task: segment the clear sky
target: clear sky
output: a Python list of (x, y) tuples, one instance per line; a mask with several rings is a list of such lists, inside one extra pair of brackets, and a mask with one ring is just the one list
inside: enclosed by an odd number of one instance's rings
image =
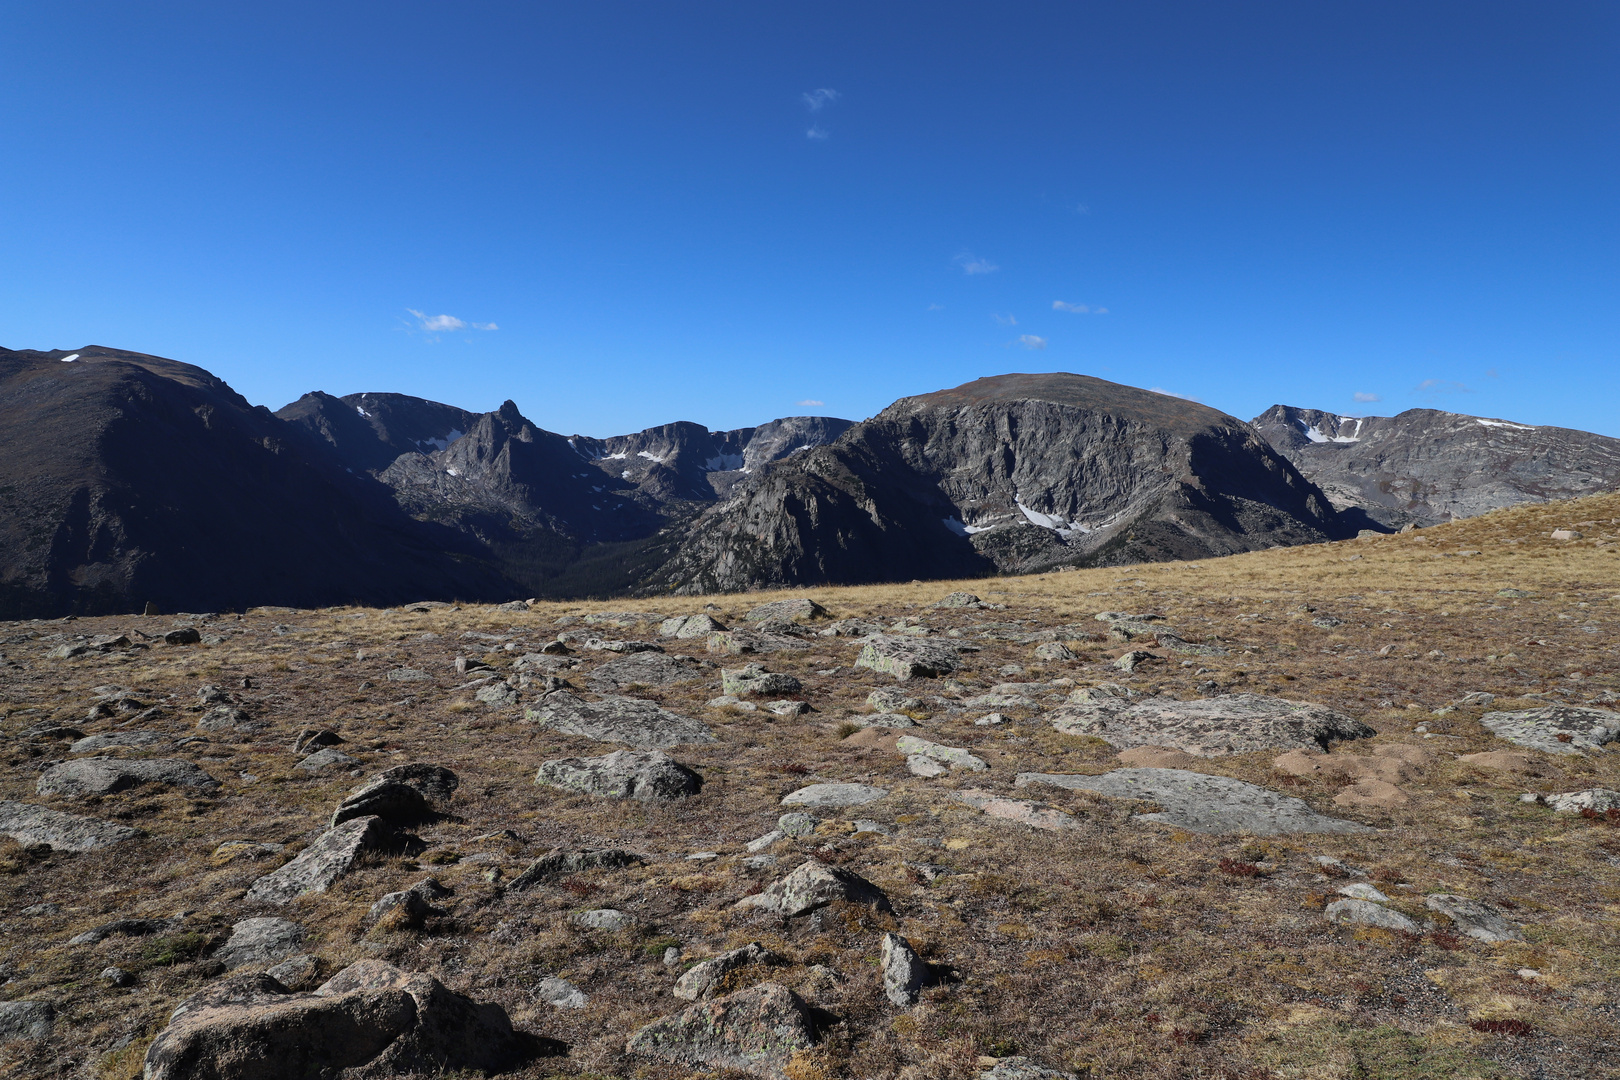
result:
[(863, 419), (896, 398), (1007, 371), (1067, 370), (1190, 396), (1247, 419), (1277, 401), (1360, 415), (1424, 406), (1620, 434), (1620, 6), (1613, 2), (1399, 2), (826, 3), (529, 2), (196, 4), (3, 0), (0, 12), (0, 344), (14, 349), (114, 345), (201, 364), (271, 409), (308, 392), (399, 391), (484, 410), (509, 397), (544, 428), (606, 436), (680, 418), (725, 428), (806, 412)]

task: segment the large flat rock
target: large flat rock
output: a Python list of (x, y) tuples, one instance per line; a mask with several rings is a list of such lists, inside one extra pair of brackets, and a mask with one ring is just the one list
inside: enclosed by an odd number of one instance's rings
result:
[(619, 751), (602, 757), (554, 759), (543, 762), (534, 783), (541, 786), (553, 786), (599, 797), (650, 800), (666, 800), (683, 798), (698, 793), (702, 784), (701, 775), (660, 752)]
[(61, 763), (43, 771), (36, 782), (38, 794), (72, 798), (110, 794), (146, 784), (157, 783), (192, 789), (219, 788), (220, 782), (196, 765), (179, 759), (131, 759), (91, 758)]
[(1537, 709), (1485, 713), (1480, 720), (1481, 725), (1502, 739), (1529, 748), (1551, 753), (1568, 755), (1598, 749), (1620, 737), (1620, 713), (1608, 710), (1561, 705), (1550, 705)]
[(24, 845), (49, 844), (55, 851), (84, 852), (102, 849), (139, 836), (137, 829), (97, 819), (66, 813), (31, 804), (0, 799), (0, 833)]
[(1235, 779), (1176, 769), (1128, 768), (1094, 776), (1059, 774), (1020, 773), (1015, 781), (1019, 787), (1042, 784), (1159, 804), (1161, 811), (1135, 815), (1134, 820), (1171, 825), (1201, 834), (1246, 833), (1258, 835), (1293, 833), (1358, 833), (1374, 831), (1365, 825), (1314, 813), (1304, 801)]
[(249, 890), (246, 898), (249, 902), (283, 904), (303, 894), (327, 891), (332, 883), (354, 866), (364, 852), (371, 850), (388, 850), (398, 844), (397, 833), (381, 818), (372, 816), (348, 820), (329, 830), (293, 859), (275, 871), (258, 879)]
[(689, 657), (665, 654), (661, 652), (645, 651), (629, 654), (607, 662), (594, 669), (587, 679), (587, 688), (602, 693), (612, 693), (633, 686), (666, 686), (703, 679), (706, 673), (702, 663)]
[(552, 730), (602, 741), (619, 743), (642, 750), (665, 749), (679, 745), (709, 743), (716, 741), (712, 731), (700, 722), (664, 709), (653, 701), (621, 696), (605, 696), (597, 701), (586, 701), (566, 691), (556, 691), (545, 696), (537, 707), (525, 711), (525, 718)]
[(944, 642), (908, 636), (877, 634), (863, 639), (855, 665), (893, 676), (898, 680), (906, 680), (918, 677), (933, 677), (951, 673), (961, 666), (956, 646)]
[(888, 795), (889, 790), (869, 785), (846, 783), (821, 783), (807, 786), (790, 793), (781, 799), (781, 805), (829, 808), (862, 805), (879, 800)]
[(1122, 750), (1144, 745), (1161, 746), (1204, 757), (1258, 751), (1302, 749), (1325, 750), (1335, 741), (1369, 737), (1377, 733), (1371, 727), (1345, 714), (1320, 705), (1255, 694), (1236, 694), (1189, 701), (1156, 698), (1134, 704), (1122, 698), (1098, 695), (1089, 700), (1071, 702), (1048, 714), (1055, 729), (1063, 733), (1095, 736)]

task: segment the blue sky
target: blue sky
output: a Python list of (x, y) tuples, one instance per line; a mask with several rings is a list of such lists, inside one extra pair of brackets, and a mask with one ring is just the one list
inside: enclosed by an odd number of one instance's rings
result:
[(510, 397), (542, 427), (604, 436), (681, 418), (726, 428), (804, 412), (864, 418), (898, 397), (1007, 371), (1068, 370), (1191, 396), (1247, 419), (1276, 401), (1364, 415), (1425, 406), (1620, 434), (1620, 63), (1620, 8), (1612, 3), (1001, 3), (145, 4), (0, 2), (0, 345), (21, 349), (106, 344), (197, 362), (272, 409), (306, 392), (400, 391), (485, 410)]

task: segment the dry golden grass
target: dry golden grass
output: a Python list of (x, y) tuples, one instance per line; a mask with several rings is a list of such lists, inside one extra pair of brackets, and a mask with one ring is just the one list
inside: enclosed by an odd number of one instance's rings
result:
[[(1518, 802), (1519, 792), (1620, 786), (1615, 753), (1558, 758), (1555, 777), (1534, 778), (1468, 765), (1456, 755), (1506, 746), (1478, 725), (1479, 706), (1433, 714), (1469, 691), (1493, 692), (1499, 708), (1620, 698), (1614, 642), (1620, 614), (1620, 495), (1501, 512), (1413, 534), (1209, 560), (970, 581), (805, 590), (839, 618), (910, 619), (980, 648), (955, 679), (910, 683), (928, 739), (969, 748), (991, 764), (988, 774), (916, 779), (897, 754), (847, 743), (869, 691), (893, 682), (853, 667), (853, 639), (812, 637), (805, 648), (755, 658), (709, 657), (702, 641), (663, 642), (667, 650), (730, 666), (751, 658), (800, 678), (815, 712), (791, 721), (708, 707), (719, 677), (635, 692), (708, 723), (720, 741), (671, 752), (706, 777), (702, 794), (673, 806), (602, 802), (533, 785), (541, 760), (616, 748), (551, 732), (473, 699), (451, 664), (458, 654), (482, 659), (500, 671), (559, 632), (558, 620), (612, 611), (682, 614), (706, 609), (730, 626), (772, 594), (541, 604), (517, 614), (492, 608), (261, 610), (209, 622), (222, 643), (47, 661), (52, 634), (161, 633), (173, 620), (135, 617), (3, 625), (0, 730), (9, 756), (0, 796), (33, 802), (37, 771), (68, 756), (64, 743), (21, 736), (46, 718), (100, 733), (125, 719), (85, 720), (97, 685), (120, 685), (164, 709), (142, 725), (177, 736), (196, 734), (198, 686), (221, 685), (270, 728), (163, 751), (195, 761), (225, 783), (209, 797), (149, 788), (54, 806), (140, 825), (148, 837), (106, 852), (65, 856), (0, 844), (0, 996), (56, 1002), (59, 1038), (0, 1049), (0, 1065), (19, 1075), (136, 1075), (140, 1051), (178, 1001), (219, 976), (206, 954), (240, 917), (279, 913), (304, 925), (325, 974), (366, 956), (434, 972), (455, 988), (504, 1005), (518, 1023), (570, 1045), (567, 1058), (539, 1061), (522, 1075), (678, 1077), (684, 1072), (623, 1054), (629, 1032), (677, 1007), (662, 952), (679, 943), (690, 962), (759, 939), (791, 963), (738, 975), (736, 985), (779, 978), (840, 1018), (822, 1045), (790, 1066), (792, 1077), (975, 1077), (987, 1057), (1021, 1053), (1094, 1077), (1442, 1077), (1615, 1075), (1613, 1003), (1620, 988), (1620, 830)], [(1186, 698), (1223, 690), (1278, 694), (1338, 707), (1373, 725), (1377, 743), (1420, 743), (1440, 752), (1405, 788), (1412, 802), (1394, 809), (1336, 807), (1341, 784), (1280, 774), (1268, 753), (1202, 759), (1195, 768), (1276, 788), (1380, 831), (1350, 836), (1212, 837), (1132, 823), (1129, 804), (1053, 788), (1040, 796), (1080, 822), (1062, 835), (990, 820), (947, 798), (952, 789), (978, 785), (1011, 795), (1016, 771), (1101, 773), (1120, 764), (1107, 743), (1056, 733), (1036, 710), (1004, 710), (1008, 724), (980, 728), (958, 702), (1004, 680), (1085, 686), (1107, 681)], [(318, 835), (332, 807), (361, 778), (298, 772), (290, 742), (307, 725), (338, 729), (366, 775), (409, 760), (445, 763), (462, 776), (452, 819), (423, 827), (420, 857), (369, 859), (330, 890), (274, 910), (244, 905), (246, 886)], [(1417, 937), (1327, 925), (1320, 911), (1346, 880), (1321, 874), (1316, 854), (1366, 868), (1398, 909), (1423, 918), (1425, 893), (1448, 890), (1489, 900), (1525, 925), (1526, 942), (1490, 946), (1440, 932)], [(812, 854), (857, 870), (891, 894), (893, 917), (845, 906), (786, 923), (735, 910), (736, 902)], [(888, 799), (828, 818), (812, 837), (777, 844), (775, 868), (745, 869), (743, 843), (772, 828), (784, 793), (819, 779), (881, 783)], [(1127, 677), (1109, 664), (1123, 650), (1091, 616), (1105, 610), (1161, 613), (1187, 640), (1219, 640), (1230, 654), (1148, 664)], [(951, 976), (909, 1011), (887, 1004), (872, 960), (883, 931), (898, 931)], [(502, 886), (549, 848), (610, 845), (646, 853), (647, 863), (516, 893)], [(431, 873), (456, 892), (424, 926), (366, 924), (370, 902)], [(181, 915), (176, 934), (68, 948), (67, 937), (114, 917)], [(1069, 624), (1078, 661), (1035, 663), (1022, 633)], [(592, 996), (586, 1010), (553, 1010), (530, 995), (546, 975), (568, 977)], [(569, 914), (596, 906), (634, 912), (638, 928), (613, 935), (579, 929)], [(934, 610), (931, 603), (954, 589), (971, 589), (1003, 611)], [(288, 844), (279, 857), (213, 857), (233, 839)], [(139, 973), (135, 987), (115, 991), (96, 979), (109, 963)], [(1470, 1026), (1511, 1019), (1533, 1030), (1523, 1039)], [(577, 652), (574, 684), (613, 653)], [(895, 835), (853, 831), (854, 817), (879, 818)], [(648, 639), (657, 629), (641, 623), (602, 636)], [(425, 683), (387, 680), (401, 666), (429, 672)], [(1587, 538), (1554, 543), (1550, 530), (1573, 525)], [(60, 914), (21, 917), (21, 908), (58, 902)], [(931, 884), (910, 865), (946, 868)]]

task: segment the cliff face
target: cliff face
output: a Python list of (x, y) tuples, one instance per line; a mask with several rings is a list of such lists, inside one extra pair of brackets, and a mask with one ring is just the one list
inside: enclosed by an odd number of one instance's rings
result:
[(829, 446), (810, 450), (769, 467), (699, 519), (671, 562), (657, 577), (657, 587), (695, 593), (778, 584), (896, 580), (1200, 557), (1327, 539), (1344, 531), (1323, 495), (1244, 423), (1204, 406), (1082, 375), (1007, 375), (896, 402), (870, 421), (855, 425)]
[(1571, 429), (1528, 425), (1426, 409), (1409, 410), (1394, 417), (1355, 418), (1277, 404), (1255, 419), (1252, 425), (1342, 510), (1361, 511), (1383, 527), (1396, 528), (1406, 524), (1430, 525), (1521, 503), (1578, 497), (1620, 488), (1620, 440)]
[(404, 453), (430, 453), (444, 449), (467, 433), (480, 415), (456, 407), (406, 395), (390, 393), (363, 393), (337, 397), (317, 390), (278, 410), (275, 415), (301, 428), (325, 444), (349, 469), (376, 474), (386, 468)]
[(149, 599), (167, 610), (209, 610), (263, 604), (314, 606), (352, 602), (395, 603), (427, 596), (509, 598), (512, 586), (457, 535), (413, 521), (400, 511), (384, 488), (312, 450), (304, 436), (262, 408), (256, 408), (202, 368), (136, 353), (90, 346), (74, 353), (0, 350), (0, 618), (138, 610)]

